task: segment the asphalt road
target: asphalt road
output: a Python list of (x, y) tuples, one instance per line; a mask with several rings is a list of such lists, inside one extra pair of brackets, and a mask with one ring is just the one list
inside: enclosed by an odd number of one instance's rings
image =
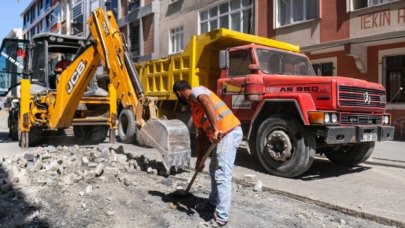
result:
[[(334, 165), (324, 158), (318, 157), (309, 171), (299, 178), (289, 179), (267, 175), (257, 160), (249, 155), (246, 150), (242, 149), (238, 152), (234, 174), (235, 181), (246, 183), (244, 181), (245, 174), (254, 174), (257, 180), (262, 181), (265, 190), (346, 213), (355, 216), (374, 220), (386, 224), (390, 224), (398, 226), (405, 226), (405, 142), (377, 142), (374, 152), (369, 160), (360, 166), (349, 168)], [(7, 126), (2, 117), (0, 123), (0, 157), (21, 153), (23, 150), (19, 148), (17, 142), (8, 139)], [(136, 153), (147, 154), (152, 157), (160, 157), (159, 152), (153, 149), (141, 148), (134, 145), (123, 145), (125, 151), (132, 151)], [(66, 141), (54, 140), (49, 143), (55, 145), (62, 144), (73, 145), (77, 143), (74, 138), (68, 136)], [(5, 115), (5, 111), (0, 111), (0, 116)], [(190, 164), (195, 164), (194, 156)], [(115, 146), (120, 146), (119, 142)], [(208, 167), (209, 159), (206, 165)]]

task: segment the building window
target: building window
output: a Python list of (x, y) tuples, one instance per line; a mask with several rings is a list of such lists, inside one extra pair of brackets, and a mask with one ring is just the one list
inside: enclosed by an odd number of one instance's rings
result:
[(130, 30), (130, 47), (131, 57), (135, 57), (140, 56), (140, 29), (139, 24), (134, 24), (136, 25), (131, 25)]
[(118, 15), (118, 0), (109, 0), (111, 1), (106, 1), (105, 4), (106, 10), (112, 11), (115, 18), (119, 18)]
[(277, 11), (276, 15), (278, 15), (276, 20), (277, 24), (277, 27), (301, 22), (317, 18), (319, 18), (319, 0), (279, 0), (275, 3), (277, 3), (277, 8), (276, 6)]
[(405, 103), (405, 89), (404, 91), (405, 85), (405, 55), (398, 55), (396, 56), (389, 56), (383, 58), (383, 82), (386, 88), (387, 98), (387, 102), (392, 103)]
[(333, 72), (334, 69), (333, 62), (327, 62), (325, 63), (316, 63), (312, 65), (314, 69), (316, 74), (320, 76), (332, 76), (334, 75)]
[(131, 12), (135, 12), (135, 10), (139, 9), (140, 5), (140, 0), (133, 0), (133, 1), (129, 3), (129, 11)]
[(177, 53), (183, 50), (183, 39), (184, 34), (183, 32), (183, 28), (182, 26), (180, 27), (174, 28), (170, 30), (170, 54), (175, 53)]
[(395, 1), (398, 1), (396, 0), (351, 0), (350, 3), (350, 10), (355, 10), (363, 8), (370, 7), (387, 3)]
[(228, 28), (233, 30), (242, 32), (247, 33), (253, 33), (252, 24), (253, 15), (252, 14), (252, 0), (231, 0), (202, 11), (200, 11), (200, 33), (205, 33), (214, 30), (218, 28)]
[(83, 31), (83, 2), (81, 1), (77, 1), (75, 5), (73, 7), (73, 14), (72, 33), (76, 35), (82, 33)]

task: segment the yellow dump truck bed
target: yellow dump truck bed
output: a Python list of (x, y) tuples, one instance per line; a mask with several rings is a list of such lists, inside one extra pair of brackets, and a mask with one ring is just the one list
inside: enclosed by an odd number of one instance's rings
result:
[(291, 44), (253, 35), (238, 32), (222, 28), (204, 34), (192, 37), (191, 40), (182, 52), (164, 58), (138, 63), (136, 67), (145, 90), (145, 95), (158, 97), (161, 100), (175, 100), (176, 96), (171, 91), (173, 83), (177, 80), (183, 79), (189, 81), (192, 87), (200, 85), (203, 85), (213, 90), (216, 88), (216, 81), (220, 75), (219, 62), (219, 51), (224, 50), (231, 47), (235, 47), (253, 43), (256, 44), (294, 52), (300, 52), (299, 47)]

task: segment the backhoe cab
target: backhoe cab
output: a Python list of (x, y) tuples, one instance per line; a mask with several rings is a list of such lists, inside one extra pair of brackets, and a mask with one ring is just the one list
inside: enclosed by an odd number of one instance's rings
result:
[[(31, 44), (27, 46), (28, 59), (24, 64), (27, 69), (19, 85), (13, 88), (21, 92), (14, 101), (20, 103), (10, 110), (10, 132), (14, 132), (13, 137), (19, 139), (21, 147), (26, 147), (34, 145), (47, 138), (46, 133), (50, 131), (57, 132), (73, 126), (75, 136), (88, 142), (95, 143), (103, 142), (108, 134), (110, 143), (114, 143), (116, 130), (118, 127), (118, 137), (122, 142), (131, 143), (136, 139), (139, 143), (156, 148), (162, 153), (164, 164), (167, 170), (173, 169), (185, 169), (189, 168), (191, 149), (188, 129), (184, 123), (178, 120), (158, 120), (157, 98), (145, 96), (141, 83), (115, 20), (111, 12), (106, 13), (100, 8), (93, 12), (88, 21), (91, 35), (86, 39), (70, 36), (51, 34), (41, 34), (34, 36)], [(100, 64), (104, 67), (104, 71), (108, 76), (108, 85), (103, 89), (97, 86), (93, 76)], [(69, 53), (74, 57), (60, 75), (55, 74), (54, 69), (57, 62)]]

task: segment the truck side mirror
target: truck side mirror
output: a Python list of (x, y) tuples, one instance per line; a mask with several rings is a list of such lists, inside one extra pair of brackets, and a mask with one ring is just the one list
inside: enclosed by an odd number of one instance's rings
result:
[(221, 70), (228, 69), (229, 65), (229, 52), (226, 50), (221, 50), (219, 54), (219, 66)]

